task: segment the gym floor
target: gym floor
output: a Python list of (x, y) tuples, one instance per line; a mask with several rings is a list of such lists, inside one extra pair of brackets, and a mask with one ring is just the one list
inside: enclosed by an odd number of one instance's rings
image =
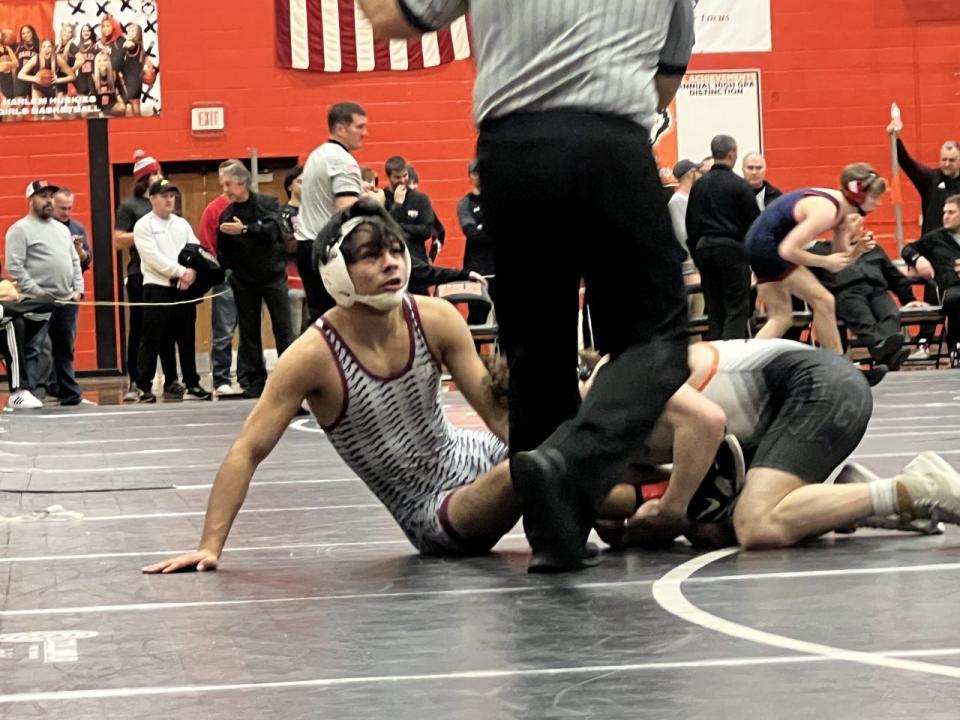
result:
[[(0, 583), (0, 718), (25, 718), (364, 718), (735, 718), (955, 718), (960, 684), (960, 635), (954, 592), (960, 593), (960, 529), (931, 537), (876, 530), (827, 537), (786, 551), (697, 553), (684, 543), (662, 552), (606, 553), (601, 566), (583, 573), (549, 577), (526, 575), (528, 549), (519, 526), (486, 558), (450, 560), (417, 557), (383, 508), (337, 457), (311, 419), (297, 420), (256, 476), (217, 573), (145, 576), (140, 566), (196, 547), (211, 479), (252, 403), (239, 401), (67, 408), (0, 416)], [(960, 372), (893, 373), (875, 390), (876, 414), (856, 457), (882, 474), (893, 474), (921, 450), (934, 449), (960, 465)], [(453, 421), (474, 427), (478, 421), (455, 392), (444, 396)]]

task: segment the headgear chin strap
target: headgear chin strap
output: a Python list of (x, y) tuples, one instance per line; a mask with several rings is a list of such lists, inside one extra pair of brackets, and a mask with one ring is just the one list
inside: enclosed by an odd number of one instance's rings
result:
[(879, 176), (876, 172), (872, 171), (868, 173), (867, 177), (861, 180), (852, 180), (848, 182), (846, 186), (841, 189), (844, 197), (857, 211), (863, 217), (867, 213), (861, 208), (867, 198), (869, 190)]
[(348, 236), (362, 224), (382, 224), (381, 219), (370, 216), (359, 216), (351, 219), (342, 224), (339, 238), (328, 247), (319, 267), (320, 275), (325, 288), (339, 307), (350, 307), (358, 302), (380, 311), (386, 311), (396, 307), (401, 303), (408, 287), (411, 271), (411, 260), (409, 249), (404, 241), (404, 261), (406, 270), (403, 287), (397, 290), (371, 295), (365, 295), (357, 293), (349, 274), (342, 247)]

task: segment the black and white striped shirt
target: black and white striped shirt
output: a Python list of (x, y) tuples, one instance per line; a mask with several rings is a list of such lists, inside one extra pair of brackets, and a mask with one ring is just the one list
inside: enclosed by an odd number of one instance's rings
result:
[(649, 129), (655, 119), (658, 98), (653, 79), (658, 71), (670, 74), (683, 74), (690, 57), (694, 41), (692, 0), (398, 0), (408, 23), (424, 31), (439, 29), (469, 10), (473, 20), (475, 53), (478, 71), (474, 94), (476, 123), (518, 112), (563, 108), (586, 109), (630, 118)]

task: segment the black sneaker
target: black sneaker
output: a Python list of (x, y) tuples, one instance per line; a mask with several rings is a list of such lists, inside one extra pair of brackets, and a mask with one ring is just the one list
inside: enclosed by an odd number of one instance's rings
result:
[(732, 517), (733, 509), (745, 484), (746, 461), (742, 447), (734, 435), (727, 434), (720, 446), (714, 461), (688, 505), (687, 516), (690, 521), (704, 523), (714, 523), (727, 521)]
[(889, 369), (886, 365), (881, 364), (877, 364), (863, 372), (869, 386), (873, 387), (880, 383), (887, 373)]
[(138, 403), (144, 403), (155, 404), (157, 400), (156, 396), (149, 390), (145, 391), (141, 390), (138, 399)]
[(212, 400), (212, 394), (199, 386), (194, 386), (186, 389), (183, 399), (190, 400)]
[(885, 363), (891, 371), (896, 371), (900, 369), (904, 363), (909, 357), (911, 353), (910, 349), (906, 347), (902, 347), (887, 359)]
[(523, 512), (524, 528), (533, 552), (528, 568), (529, 573), (549, 573), (578, 570), (598, 564), (597, 549), (585, 543), (592, 524), (592, 519), (575, 491), (564, 484), (565, 462), (560, 453), (553, 450), (535, 450), (516, 454), (510, 461), (513, 485)]
[(174, 382), (164, 387), (163, 394), (164, 400), (178, 401), (183, 400), (186, 390), (185, 386), (178, 382)]
[(871, 357), (877, 362), (886, 363), (887, 359), (902, 348), (904, 340), (903, 336), (898, 333), (887, 337), (877, 343), (869, 349)]

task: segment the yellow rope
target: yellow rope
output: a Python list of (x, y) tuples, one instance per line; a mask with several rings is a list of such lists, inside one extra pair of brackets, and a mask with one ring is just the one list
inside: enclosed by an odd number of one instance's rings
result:
[(81, 301), (55, 300), (56, 304), (96, 307), (94, 306), (106, 307), (168, 307), (205, 302), (211, 299), (225, 294), (230, 291), (228, 290), (213, 294), (209, 294), (197, 299), (158, 303), (118, 301)]

